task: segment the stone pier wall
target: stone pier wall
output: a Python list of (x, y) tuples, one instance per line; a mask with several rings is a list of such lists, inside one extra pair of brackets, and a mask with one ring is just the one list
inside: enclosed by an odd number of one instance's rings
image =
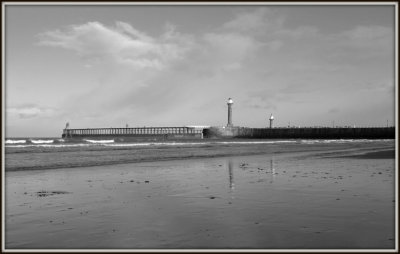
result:
[(271, 139), (349, 139), (395, 139), (395, 127), (361, 128), (258, 128), (236, 127), (211, 127), (204, 132), (204, 137), (209, 138), (217, 137), (224, 138), (234, 137), (239, 138), (248, 138)]

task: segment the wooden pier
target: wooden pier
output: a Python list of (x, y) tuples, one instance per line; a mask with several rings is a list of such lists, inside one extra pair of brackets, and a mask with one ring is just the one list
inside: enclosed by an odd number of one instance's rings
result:
[(62, 138), (70, 138), (95, 137), (118, 136), (140, 137), (141, 136), (158, 136), (171, 137), (182, 138), (186, 137), (191, 138), (203, 138), (203, 128), (187, 127), (135, 127), (133, 128), (95, 128), (77, 129), (73, 129), (65, 128), (63, 131)]

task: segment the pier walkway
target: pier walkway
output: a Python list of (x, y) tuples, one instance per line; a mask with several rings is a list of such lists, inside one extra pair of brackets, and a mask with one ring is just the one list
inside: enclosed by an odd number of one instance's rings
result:
[(202, 138), (203, 134), (203, 128), (187, 127), (135, 127), (133, 128), (97, 128), (75, 129), (69, 129), (65, 128), (63, 131), (62, 137), (70, 138), (75, 137), (81, 137), (110, 136), (147, 136), (162, 135), (185, 136), (191, 136), (198, 137)]

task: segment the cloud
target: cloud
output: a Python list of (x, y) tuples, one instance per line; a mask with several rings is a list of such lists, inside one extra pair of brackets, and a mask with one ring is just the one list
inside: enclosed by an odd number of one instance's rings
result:
[(86, 65), (91, 65), (107, 61), (111, 61), (138, 69), (149, 68), (159, 70), (166, 68), (172, 62), (182, 58), (190, 46), (190, 38), (182, 36), (174, 32), (169, 28), (161, 38), (153, 38), (137, 30), (127, 23), (117, 21), (114, 27), (108, 27), (98, 22), (87, 22), (89, 23), (78, 25), (73, 25), (63, 30), (49, 31), (38, 35), (39, 39), (39, 45), (47, 46), (58, 47), (74, 51), (83, 59), (87, 61)]
[(25, 104), (27, 105), (23, 105), (15, 107), (11, 107), (6, 109), (7, 116), (13, 118), (18, 117), (16, 118), (24, 119), (40, 117), (53, 117), (56, 112), (55, 108), (45, 107), (40, 106), (33, 104)]
[(340, 112), (340, 109), (335, 107), (336, 108), (332, 108), (328, 110), (328, 114), (335, 114)]
[(207, 61), (214, 60), (214, 63), (220, 65), (224, 69), (237, 69), (241, 67), (241, 62), (255, 53), (256, 49), (260, 47), (260, 43), (251, 37), (235, 33), (209, 33), (204, 35), (204, 41), (208, 52), (206, 53), (207, 57)]
[(239, 13), (231, 20), (223, 24), (221, 31), (235, 32), (250, 37), (260, 45), (264, 46), (268, 51), (279, 51), (285, 44), (285, 43), (302, 39), (308, 39), (319, 36), (319, 32), (317, 28), (313, 26), (298, 26), (300, 27), (290, 29), (285, 27), (286, 17), (274, 10), (269, 8), (258, 8), (252, 12), (245, 12)]
[(141, 41), (154, 42), (154, 39), (151, 37), (142, 32), (137, 30), (127, 23), (118, 21), (117, 23), (116, 21), (116, 30), (122, 34), (126, 33), (126, 34), (130, 35), (134, 38), (141, 40)]
[(238, 62), (234, 62), (230, 64), (228, 64), (223, 66), (222, 69), (225, 71), (233, 71), (238, 70), (242, 68), (242, 64)]
[(284, 38), (297, 40), (306, 38), (307, 39), (314, 38), (320, 35), (319, 31), (316, 27), (310, 26), (299, 26), (299, 27), (292, 29), (285, 29), (283, 28), (275, 32), (275, 36), (279, 37), (280, 38)]
[(247, 95), (245, 99), (243, 99), (243, 104), (247, 107), (259, 109), (270, 109), (277, 110), (277, 99), (279, 95), (275, 90), (274, 88), (270, 87), (267, 88), (247, 91), (246, 90), (246, 95)]
[(217, 27), (212, 31), (204, 33), (199, 39), (197, 45), (201, 47), (198, 56), (194, 59), (206, 62), (206, 69), (212, 68), (214, 71), (206, 70), (200, 65), (201, 73), (212, 73), (215, 75), (221, 70), (225, 72), (235, 71), (243, 69), (247, 67), (246, 61), (257, 57), (257, 53), (264, 50), (268, 52), (278, 51), (284, 44), (280, 37), (273, 36), (278, 32), (282, 30), (285, 18), (269, 8), (258, 8), (250, 12), (242, 12), (238, 13), (230, 20)]
[(223, 24), (222, 27), (225, 29), (243, 32), (258, 33), (266, 33), (277, 30), (281, 29), (284, 23), (285, 19), (283, 16), (278, 16), (276, 12), (271, 9), (267, 8), (258, 8), (252, 12), (244, 12), (237, 14), (235, 18)]
[[(162, 125), (166, 123), (184, 121), (193, 117), (191, 111), (195, 109), (203, 112), (204, 117), (210, 117), (208, 111), (211, 105), (219, 105), (219, 100), (224, 100), (228, 91), (236, 94), (230, 96), (241, 100), (247, 109), (265, 109), (286, 111), (291, 114), (293, 105), (305, 101), (303, 109), (307, 111), (312, 104), (323, 100), (323, 95), (335, 92), (339, 95), (344, 87), (363, 75), (365, 65), (360, 59), (372, 52), (379, 56), (383, 52), (391, 52), (385, 48), (394, 32), (383, 26), (359, 26), (334, 34), (312, 26), (290, 26), (285, 24), (286, 17), (268, 8), (257, 8), (253, 11), (238, 13), (235, 17), (220, 25), (207, 30), (195, 31), (191, 34), (181, 34), (173, 24), (167, 23), (160, 34), (151, 36), (129, 24), (124, 22), (117, 22), (109, 26), (98, 22), (90, 22), (39, 34), (39, 45), (65, 49), (76, 53), (82, 62), (82, 67), (90, 68), (90, 73), (96, 75), (98, 85), (83, 95), (81, 90), (67, 100), (62, 107), (73, 119), (87, 119), (86, 124), (112, 124), (134, 119), (130, 125), (153, 123)], [(18, 117), (32, 117), (44, 114), (39, 107), (11, 109)], [(324, 101), (319, 109), (327, 113), (332, 107), (331, 102)], [(316, 100), (310, 102), (304, 98)], [(76, 105), (70, 101), (79, 101)]]
[[(84, 93), (78, 91), (63, 102), (61, 107), (73, 117), (80, 118), (87, 116), (94, 118), (116, 117), (122, 114), (120, 110), (128, 108), (130, 112), (122, 112), (127, 115), (135, 111), (147, 110), (145, 104), (152, 99), (155, 104), (163, 104), (163, 93), (155, 95), (155, 91), (163, 91), (165, 86), (172, 90), (174, 86), (170, 84), (170, 72), (177, 64), (181, 63), (195, 46), (192, 36), (179, 33), (172, 24), (166, 24), (162, 33), (156, 37), (152, 37), (124, 22), (116, 22), (114, 26), (107, 26), (98, 22), (90, 22), (83, 24), (70, 26), (61, 30), (49, 31), (39, 35), (39, 45), (61, 48), (75, 52), (82, 62), (82, 67), (92, 69), (91, 73), (95, 75), (98, 84)], [(72, 101), (80, 101), (79, 105), (70, 102)]]
[(393, 95), (395, 91), (394, 80), (393, 80), (386, 78), (384, 79), (366, 80), (359, 82), (357, 82), (353, 84), (354, 86), (359, 88), (360, 91), (368, 91), (372, 92), (376, 94), (381, 93), (387, 93)]
[(354, 28), (354, 29), (346, 31), (341, 34), (343, 37), (347, 38), (351, 41), (360, 42), (366, 40), (369, 42), (373, 41), (374, 42), (379, 44), (383, 42), (388, 42), (388, 38), (393, 38), (394, 30), (387, 27), (379, 26), (358, 26)]
[(257, 97), (252, 97), (245, 100), (245, 104), (247, 107), (259, 109), (264, 109), (277, 110), (277, 106), (275, 100), (274, 101), (270, 100), (266, 100), (266, 99), (259, 96), (260, 97), (255, 96)]
[(390, 54), (393, 54), (394, 50), (394, 32), (392, 28), (381, 26), (358, 26), (353, 28), (336, 34), (332, 34), (326, 37), (324, 41), (329, 48), (329, 52), (328, 56), (332, 59), (346, 59), (353, 60), (369, 58), (379, 58), (386, 57)]

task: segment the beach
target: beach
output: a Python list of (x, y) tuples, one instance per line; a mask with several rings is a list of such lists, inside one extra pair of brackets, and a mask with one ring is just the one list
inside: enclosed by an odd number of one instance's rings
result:
[[(271, 144), (257, 144), (266, 148), (251, 149), (236, 145), (199, 148), (190, 156), (177, 159), (171, 158), (104, 165), (45, 168), (37, 170), (6, 170), (5, 244), (8, 249), (392, 249), (395, 244), (395, 176), (394, 141), (377, 142), (364, 143), (303, 143), (291, 146), (278, 144), (271, 151)], [(220, 151), (213, 156), (211, 151)], [(124, 150), (118, 153), (128, 153)]]

